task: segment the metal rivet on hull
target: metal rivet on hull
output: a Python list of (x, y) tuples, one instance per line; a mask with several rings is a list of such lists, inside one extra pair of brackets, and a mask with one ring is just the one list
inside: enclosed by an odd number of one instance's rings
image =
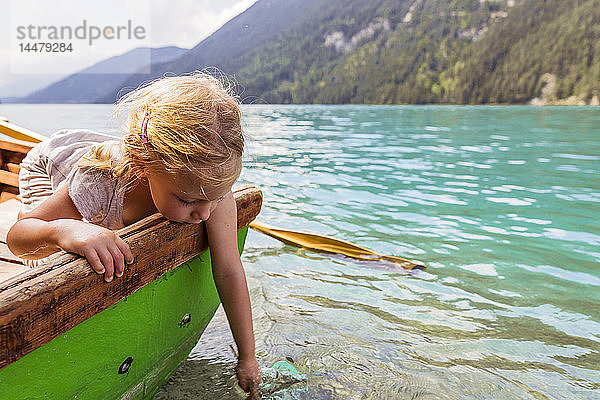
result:
[(121, 374), (127, 373), (133, 361), (133, 359), (132, 357), (128, 357), (121, 365), (119, 368), (118, 373)]
[(180, 323), (179, 324), (180, 327), (186, 327), (191, 321), (191, 316), (189, 313), (184, 315)]

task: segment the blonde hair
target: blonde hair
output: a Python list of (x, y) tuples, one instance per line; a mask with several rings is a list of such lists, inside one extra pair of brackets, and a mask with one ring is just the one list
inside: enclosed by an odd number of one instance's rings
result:
[[(91, 153), (81, 159), (77, 167), (109, 171), (115, 177), (123, 176), (131, 183), (136, 179), (131, 166), (136, 165), (147, 171), (166, 172), (172, 174), (190, 171), (208, 183), (217, 184), (227, 181), (233, 183), (240, 171), (234, 167), (241, 158), (244, 150), (244, 133), (241, 127), (240, 101), (235, 94), (230, 81), (223, 77), (219, 79), (205, 72), (196, 71), (187, 75), (163, 77), (140, 86), (118, 100), (114, 113), (117, 119), (123, 114), (127, 115), (121, 149), (122, 157), (115, 157), (115, 148), (106, 144), (97, 145)], [(141, 129), (147, 112), (148, 116), (146, 131), (147, 140), (142, 140)]]

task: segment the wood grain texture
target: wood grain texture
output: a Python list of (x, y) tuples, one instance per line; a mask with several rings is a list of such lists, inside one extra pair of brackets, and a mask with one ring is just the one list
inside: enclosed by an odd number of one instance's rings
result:
[(17, 199), (18, 197), (18, 188), (13, 187), (0, 184), (0, 203), (13, 199)]
[(0, 242), (0, 261), (3, 261), (21, 265), (23, 265), (23, 261), (19, 258), (12, 254), (6, 244)]
[(20, 164), (23, 159), (26, 155), (27, 154), (16, 151), (10, 151), (0, 150), (0, 154), (2, 154), (2, 165), (3, 165), (2, 169), (9, 169), (5, 167), (5, 166), (9, 164)]
[[(95, 273), (84, 258), (62, 252), (52, 256), (43, 267), (36, 268), (0, 283), (0, 369), (8, 365), (96, 314), (118, 302), (137, 290), (207, 249), (208, 243), (204, 224), (185, 224), (169, 221), (157, 213), (117, 232), (130, 245), (136, 261), (127, 267), (123, 276), (108, 283), (104, 282), (101, 276)], [(246, 226), (259, 214), (262, 204), (262, 193), (252, 186), (247, 185), (234, 190), (238, 216), (238, 230)]]
[(20, 165), (15, 163), (9, 162), (5, 164), (7, 170), (18, 175), (20, 171)]
[(17, 263), (5, 261), (0, 259), (0, 281), (16, 276), (29, 270), (29, 268), (25, 266), (21, 263)]
[(19, 185), (18, 178), (19, 174), (5, 170), (0, 169), (0, 183), (3, 183), (11, 186), (18, 187)]
[(35, 146), (35, 143), (30, 142), (22, 140), (14, 139), (4, 139), (0, 138), (0, 149), (3, 150), (8, 150), (8, 151), (21, 153), (24, 155)]
[(32, 143), (22, 141), (13, 139), (9, 140), (4, 139), (0, 139), (0, 202), (10, 198), (16, 197), (18, 193), (18, 179), (20, 168), (19, 164), (26, 155), (27, 151), (32, 148)]

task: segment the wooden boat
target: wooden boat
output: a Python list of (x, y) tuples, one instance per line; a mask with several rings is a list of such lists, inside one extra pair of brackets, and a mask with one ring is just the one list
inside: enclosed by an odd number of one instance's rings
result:
[[(20, 204), (17, 198), (19, 162), (35, 143), (3, 137), (0, 141), (0, 399), (129, 399), (150, 398), (187, 356), (213, 316), (220, 303), (212, 276), (210, 255), (204, 224), (197, 225), (174, 223), (157, 213), (117, 232), (131, 247), (135, 260), (122, 277), (107, 284), (95, 273), (84, 258), (65, 252), (55, 254), (41, 267), (30, 269), (10, 253), (6, 245), (6, 234), (16, 217)], [(262, 203), (262, 193), (254, 187), (247, 185), (234, 189), (238, 219), (238, 250), (242, 252), (249, 224), (259, 213)]]

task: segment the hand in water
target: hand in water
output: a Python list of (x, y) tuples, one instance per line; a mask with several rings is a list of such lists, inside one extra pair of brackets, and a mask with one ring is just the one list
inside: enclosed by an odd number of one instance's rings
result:
[(239, 385), (245, 392), (256, 392), (258, 385), (261, 381), (261, 374), (259, 366), (256, 358), (246, 360), (240, 359), (236, 367), (236, 373)]

